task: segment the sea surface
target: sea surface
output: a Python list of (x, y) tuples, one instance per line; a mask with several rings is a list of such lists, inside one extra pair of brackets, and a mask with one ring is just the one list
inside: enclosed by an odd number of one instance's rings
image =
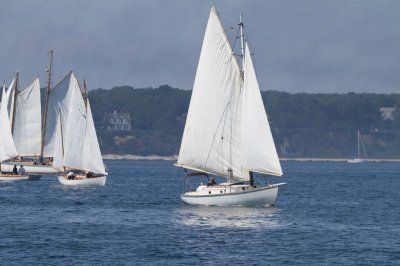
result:
[(0, 182), (0, 265), (320, 265), (400, 265), (400, 163), (367, 163), (357, 164), (314, 162), (283, 162), (284, 180), (289, 184), (280, 190), (276, 207), (199, 207), (186, 205), (178, 198), (183, 189), (183, 171), (168, 161), (106, 161), (110, 173), (105, 187), (89, 187), (71, 188), (60, 185), (54, 176), (43, 176), (40, 181)]

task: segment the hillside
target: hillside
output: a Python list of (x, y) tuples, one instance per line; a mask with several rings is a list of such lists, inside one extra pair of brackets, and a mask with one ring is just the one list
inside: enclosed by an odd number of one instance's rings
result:
[[(262, 92), (279, 156), (288, 157), (348, 158), (355, 155), (357, 147), (356, 138), (357, 129), (361, 132), (369, 157), (374, 158), (400, 158), (400, 115), (397, 110), (393, 114), (392, 119), (383, 119), (380, 107), (395, 107), (400, 101), (400, 94), (357, 94), (353, 93), (343, 94), (295, 94), (273, 91)], [(191, 91), (180, 90), (164, 85), (157, 88), (135, 89), (129, 86), (117, 87), (110, 90), (99, 89), (90, 91), (89, 95), (92, 105), (93, 113), (103, 153), (147, 155), (174, 155), (178, 153), (186, 115), (191, 95)], [(110, 130), (108, 118), (105, 114), (115, 112), (130, 115), (130, 130)]]

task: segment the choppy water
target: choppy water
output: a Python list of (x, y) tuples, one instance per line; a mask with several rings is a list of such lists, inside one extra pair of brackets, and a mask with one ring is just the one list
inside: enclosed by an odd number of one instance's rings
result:
[(391, 163), (346, 164), (342, 163), (284, 163), (283, 168), (288, 186), (280, 190), (276, 207), (259, 207), (255, 208), (237, 207), (196, 207), (185, 205), (180, 201), (179, 194), (182, 190), (182, 171), (172, 166), (172, 162), (154, 161), (107, 161), (111, 173), (105, 187), (91, 188), (70, 188), (59, 185), (55, 177), (49, 176), (35, 182), (0, 183), (0, 265), (22, 264), (26, 265), (45, 264), (76, 265), (308, 265), (400, 265), (400, 164)]

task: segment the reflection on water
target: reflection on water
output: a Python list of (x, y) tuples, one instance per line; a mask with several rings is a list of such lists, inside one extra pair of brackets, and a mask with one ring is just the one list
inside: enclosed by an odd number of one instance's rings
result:
[(176, 218), (178, 223), (189, 226), (200, 226), (218, 228), (261, 228), (265, 229), (268, 228), (272, 229), (284, 226), (279, 217), (280, 209), (273, 207), (231, 207), (209, 206), (189, 206), (187, 205), (175, 210), (177, 216)]

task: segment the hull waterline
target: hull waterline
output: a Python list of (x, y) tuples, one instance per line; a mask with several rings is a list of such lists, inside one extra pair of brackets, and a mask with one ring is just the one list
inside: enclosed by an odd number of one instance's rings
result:
[(59, 171), (55, 169), (50, 165), (33, 165), (32, 163), (18, 162), (3, 162), (1, 166), (3, 171), (8, 172), (12, 172), (14, 165), (18, 166), (23, 165), (27, 174), (54, 174), (59, 173)]
[[(277, 184), (271, 185), (265, 187), (255, 188), (253, 189), (235, 192), (228, 192), (217, 194), (201, 195), (195, 192), (188, 192), (181, 195), (182, 201), (188, 204), (193, 205), (201, 205), (210, 206), (214, 205), (221, 206), (261, 206), (274, 205), (277, 198), (279, 185), (280, 186), (286, 185), (286, 183), (281, 183)], [(211, 193), (211, 189), (209, 192)]]
[(362, 163), (366, 161), (363, 159), (350, 159), (346, 161), (349, 163)]
[(67, 177), (65, 176), (58, 176), (58, 180), (62, 185), (71, 186), (105, 186), (106, 180), (106, 176), (102, 176), (90, 178), (76, 179), (67, 179)]
[(24, 181), (29, 179), (29, 176), (27, 175), (20, 175), (4, 174), (0, 174), (0, 181)]

